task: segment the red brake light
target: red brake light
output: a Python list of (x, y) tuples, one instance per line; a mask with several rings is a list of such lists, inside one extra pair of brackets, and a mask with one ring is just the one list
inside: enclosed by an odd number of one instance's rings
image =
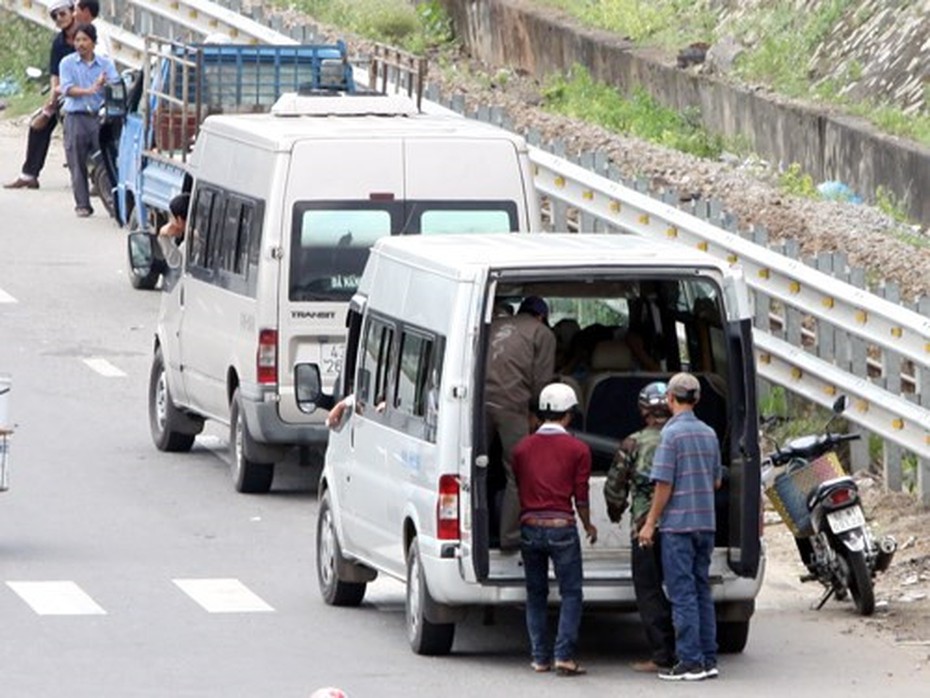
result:
[(257, 379), (258, 383), (262, 384), (277, 383), (277, 352), (278, 334), (276, 330), (265, 329), (260, 331), (257, 353)]
[(442, 540), (456, 540), (460, 538), (459, 519), (459, 482), (457, 476), (451, 475), (442, 475), (439, 482), (439, 496), (437, 504), (437, 537)]
[(843, 488), (845, 489), (837, 489), (830, 493), (828, 498), (831, 506), (836, 507), (845, 504), (853, 499), (853, 494), (852, 490)]

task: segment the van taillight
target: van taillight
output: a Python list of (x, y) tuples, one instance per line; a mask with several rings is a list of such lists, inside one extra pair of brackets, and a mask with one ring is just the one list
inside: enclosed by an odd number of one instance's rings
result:
[(257, 353), (257, 379), (258, 383), (262, 384), (277, 383), (277, 347), (278, 335), (276, 330), (265, 329), (260, 331), (258, 348)]
[(457, 477), (452, 475), (442, 475), (439, 482), (439, 497), (437, 505), (437, 538), (443, 540), (456, 540), (460, 538), (459, 519), (459, 482)]

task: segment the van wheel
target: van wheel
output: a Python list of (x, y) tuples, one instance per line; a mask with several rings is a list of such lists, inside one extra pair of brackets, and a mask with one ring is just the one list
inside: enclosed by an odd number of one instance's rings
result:
[(245, 454), (244, 441), (249, 437), (241, 407), (240, 393), (237, 387), (232, 399), (230, 415), (230, 446), (232, 466), (232, 473), (235, 489), (242, 493), (266, 493), (270, 490), (274, 474), (274, 464), (257, 463), (247, 458)]
[(737, 654), (743, 652), (746, 646), (748, 640), (750, 621), (734, 621), (718, 622), (717, 627), (717, 640), (719, 652), (729, 654)]
[(330, 501), (330, 494), (325, 492), (319, 506), (316, 543), (317, 549), (317, 574), (320, 591), (325, 603), (334, 606), (354, 607), (361, 604), (367, 587), (367, 583), (347, 582), (341, 581), (338, 576), (338, 563), (342, 560), (341, 549), (337, 538)]
[(454, 623), (435, 624), (425, 618), (425, 609), (430, 601), (429, 593), (422, 569), (419, 551), (418, 540), (414, 538), (409, 547), (407, 557), (407, 577), (405, 614), (408, 639), (414, 652), (421, 655), (445, 655), (450, 652), (453, 643), (455, 627)]
[(190, 450), (195, 440), (195, 434), (176, 431), (180, 422), (191, 420), (174, 406), (169, 389), (161, 350), (157, 349), (154, 354), (149, 383), (149, 417), (150, 429), (154, 443), (159, 450), (169, 452), (185, 452)]

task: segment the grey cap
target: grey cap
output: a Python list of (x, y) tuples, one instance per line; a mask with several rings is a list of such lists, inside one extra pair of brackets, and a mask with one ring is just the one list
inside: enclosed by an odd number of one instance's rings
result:
[(695, 400), (699, 398), (701, 388), (698, 380), (693, 374), (682, 372), (676, 374), (669, 380), (667, 390), (677, 398), (687, 400)]

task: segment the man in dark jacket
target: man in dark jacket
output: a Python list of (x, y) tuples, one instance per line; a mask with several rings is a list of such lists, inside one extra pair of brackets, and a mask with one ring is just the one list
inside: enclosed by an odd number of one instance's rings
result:
[(500, 545), (502, 550), (516, 550), (521, 542), (518, 522), (519, 504), (511, 466), (511, 454), (515, 445), (529, 433), (529, 421), (540, 391), (551, 379), (554, 372), (556, 341), (555, 336), (546, 324), (549, 310), (545, 301), (537, 296), (529, 296), (523, 300), (516, 315), (499, 314), (492, 320), (487, 358), (485, 395), (486, 410), (487, 440), (489, 448), (495, 438), (499, 438), (503, 454), (503, 465), (506, 481), (500, 513)]
[(50, 92), (49, 102), (43, 107), (48, 121), (40, 128), (29, 128), (26, 155), (21, 174), (14, 180), (3, 186), (9, 189), (39, 189), (38, 177), (45, 163), (54, 130), (58, 122), (57, 112), (59, 95), (59, 65), (62, 58), (74, 52), (73, 42), (77, 27), (73, 7), (73, 0), (52, 0), (48, 6), (50, 14), (60, 31), (53, 40), (49, 58)]

